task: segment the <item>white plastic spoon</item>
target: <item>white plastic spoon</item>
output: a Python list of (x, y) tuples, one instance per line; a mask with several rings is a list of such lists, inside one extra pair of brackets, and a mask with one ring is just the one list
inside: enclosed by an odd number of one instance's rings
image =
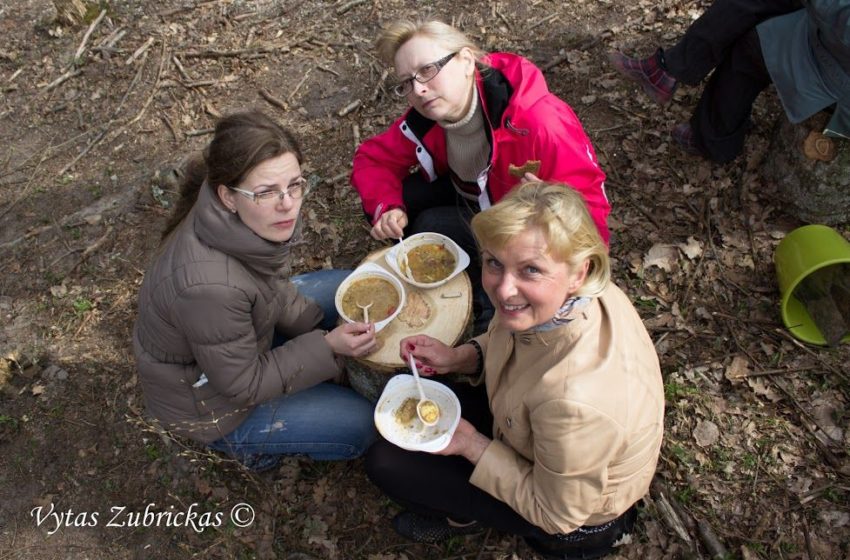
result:
[(410, 368), (413, 373), (419, 395), (419, 400), (416, 407), (418, 417), (425, 426), (433, 426), (438, 422), (440, 414), (440, 410), (437, 404), (433, 401), (426, 398), (422, 387), (417, 367), (416, 368), (415, 359), (412, 354), (409, 354), (409, 362)]
[(359, 302), (355, 304), (362, 310), (363, 314), (363, 322), (365, 323), (369, 323), (369, 317), (368, 312), (369, 308), (374, 304), (370, 300), (370, 303), (366, 305), (361, 305)]

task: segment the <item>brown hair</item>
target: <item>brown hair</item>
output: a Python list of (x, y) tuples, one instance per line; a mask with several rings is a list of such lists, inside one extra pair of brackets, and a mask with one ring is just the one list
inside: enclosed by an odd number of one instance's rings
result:
[(192, 155), (184, 167), (184, 178), (180, 187), (180, 197), (162, 235), (163, 240), (181, 223), (192, 207), (204, 182), (215, 192), (219, 185), (237, 187), (251, 170), (264, 161), (288, 153), (294, 154), (300, 166), (303, 161), (301, 149), (292, 133), (258, 110), (250, 110), (231, 114), (220, 119), (216, 125), (213, 139), (203, 151)]
[(586, 260), (590, 263), (586, 279), (575, 295), (584, 296), (597, 296), (604, 290), (610, 281), (610, 266), (607, 247), (602, 239), (581, 195), (567, 185), (540, 181), (525, 182), (511, 190), (507, 196), (490, 208), (475, 215), (471, 223), (479, 247), (502, 249), (517, 235), (531, 228), (540, 228), (547, 242), (552, 258), (578, 268)]

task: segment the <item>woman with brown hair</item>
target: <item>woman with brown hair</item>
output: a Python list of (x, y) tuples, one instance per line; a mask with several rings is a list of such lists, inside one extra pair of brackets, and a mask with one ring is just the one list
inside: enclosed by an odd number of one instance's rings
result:
[(175, 215), (167, 227), (162, 248), (145, 276), (139, 295), (139, 314), (132, 339), (148, 413), (168, 429), (225, 452), (257, 471), (275, 466), (283, 454), (306, 454), (316, 459), (342, 459), (358, 457), (374, 439), (371, 403), (350, 389), (331, 382), (343, 373), (339, 356), (361, 356), (375, 349), (374, 325), (357, 323), (334, 327), (337, 318), (333, 301), (335, 290), (349, 271), (325, 270), (289, 278), (290, 250), (299, 239), (301, 205), (311, 186), (301, 174), (302, 153), (291, 133), (258, 111), (229, 114), (217, 123), (213, 139), (202, 156), (190, 161)]

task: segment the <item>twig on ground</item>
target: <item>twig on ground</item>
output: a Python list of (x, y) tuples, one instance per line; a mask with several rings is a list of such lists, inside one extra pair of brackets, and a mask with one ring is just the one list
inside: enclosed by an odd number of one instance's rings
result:
[(164, 123), (170, 132), (172, 136), (175, 143), (179, 142), (179, 138), (169, 118), (164, 114), (160, 114), (160, 118)]
[(279, 52), (289, 52), (290, 45), (268, 45), (228, 51), (211, 49), (199, 51), (184, 51), (180, 54), (187, 58), (218, 58), (237, 57)]
[(317, 68), (322, 71), (329, 73), (337, 77), (340, 77), (340, 74), (336, 71), (330, 68), (324, 66), (320, 64), (316, 64), (316, 68)]
[(678, 513), (672, 507), (669, 500), (663, 491), (659, 491), (655, 497), (655, 501), (659, 511), (667, 524), (675, 533), (684, 544), (691, 550), (696, 550), (695, 544)]
[(141, 46), (125, 61), (125, 65), (130, 65), (138, 58), (152, 45), (154, 41), (154, 37), (149, 37), (145, 43)]
[(155, 80), (154, 85), (149, 96), (136, 116), (120, 128), (121, 130), (133, 124), (141, 119), (157, 92), (160, 88), (162, 75), (167, 58), (165, 53), (166, 47), (165, 42), (162, 43), (160, 58), (160, 63)]
[(193, 80), (187, 72), (180, 61), (176, 54), (172, 55), (172, 60), (174, 64), (178, 71), (186, 82), (192, 82)]
[(382, 72), (380, 77), (376, 85), (370, 98), (370, 101), (374, 102), (378, 97), (389, 74), (389, 70), (385, 69)]
[(728, 553), (725, 547), (719, 539), (710, 524), (703, 520), (699, 520), (696, 524), (700, 540), (710, 554), (713, 560), (723, 560), (728, 558)]
[(94, 30), (101, 22), (108, 11), (104, 8), (97, 17), (91, 24), (84, 35), (82, 40), (72, 59), (72, 64), (75, 65), (79, 62), (85, 51), (88, 42)]
[(359, 107), (362, 103), (360, 99), (356, 99), (338, 111), (337, 116), (342, 117), (347, 115)]
[(510, 31), (512, 31), (512, 25), (508, 19), (506, 17), (499, 9), (495, 4), (494, 6), (494, 11), (496, 15), (505, 25), (508, 29)]
[(113, 230), (113, 226), (109, 225), (104, 234), (92, 244), (85, 248), (76, 264), (70, 269), (69, 273), (74, 271), (78, 267), (90, 256), (102, 246), (110, 237)]
[(531, 25), (527, 30), (530, 31), (546, 23), (551, 21), (555, 21), (559, 18), (559, 14), (555, 13), (556, 14), (551, 14), (539, 20)]
[(44, 86), (45, 91), (49, 91), (63, 83), (69, 79), (78, 76), (82, 74), (82, 70), (78, 69), (73, 69), (67, 71), (48, 85)]
[[(582, 51), (590, 49), (602, 40), (602, 36), (600, 35), (567, 48), (567, 52), (559, 55), (541, 67), (541, 71), (545, 73), (546, 72), (568, 60), (570, 51), (579, 50), (577, 51)], [(537, 24), (529, 29), (533, 29)]]
[(474, 560), (481, 560), (485, 551), (487, 543), (492, 533), (492, 529), (488, 529), (484, 535), (484, 539)]
[(204, 129), (198, 129), (186, 131), (184, 134), (188, 137), (201, 136), (214, 133), (216, 128), (206, 128)]
[(336, 9), (336, 15), (341, 15), (353, 8), (366, 2), (366, 0), (351, 0)]
[(289, 105), (285, 101), (281, 100), (274, 96), (265, 88), (258, 89), (258, 93), (269, 103), (274, 106), (284, 111), (289, 111)]
[(312, 68), (309, 68), (305, 73), (302, 78), (287, 98), (287, 101), (291, 102), (294, 97), (305, 82), (309, 76), (312, 71)]
[(83, 150), (59, 171), (56, 175), (60, 177), (64, 175), (69, 170), (81, 159), (96, 145), (105, 137), (108, 131), (108, 128), (112, 121), (109, 122), (86, 146)]

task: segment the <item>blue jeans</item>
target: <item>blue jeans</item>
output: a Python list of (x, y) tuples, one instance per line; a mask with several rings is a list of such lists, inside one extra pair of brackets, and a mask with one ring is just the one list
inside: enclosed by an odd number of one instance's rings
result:
[[(369, 401), (349, 388), (326, 382), (290, 395), (281, 395), (254, 407), (247, 418), (233, 432), (207, 445), (213, 449), (222, 451), (234, 457), (252, 470), (260, 471), (275, 467), (284, 455), (306, 455), (316, 460), (342, 460), (359, 457), (377, 438), (373, 420), (373, 406)], [(301, 294), (315, 301), (324, 311), (323, 328), (333, 328), (338, 318), (334, 303), (335, 290), (350, 271), (336, 270), (323, 270), (291, 278)], [(284, 343), (283, 337), (276, 337), (275, 346)]]

